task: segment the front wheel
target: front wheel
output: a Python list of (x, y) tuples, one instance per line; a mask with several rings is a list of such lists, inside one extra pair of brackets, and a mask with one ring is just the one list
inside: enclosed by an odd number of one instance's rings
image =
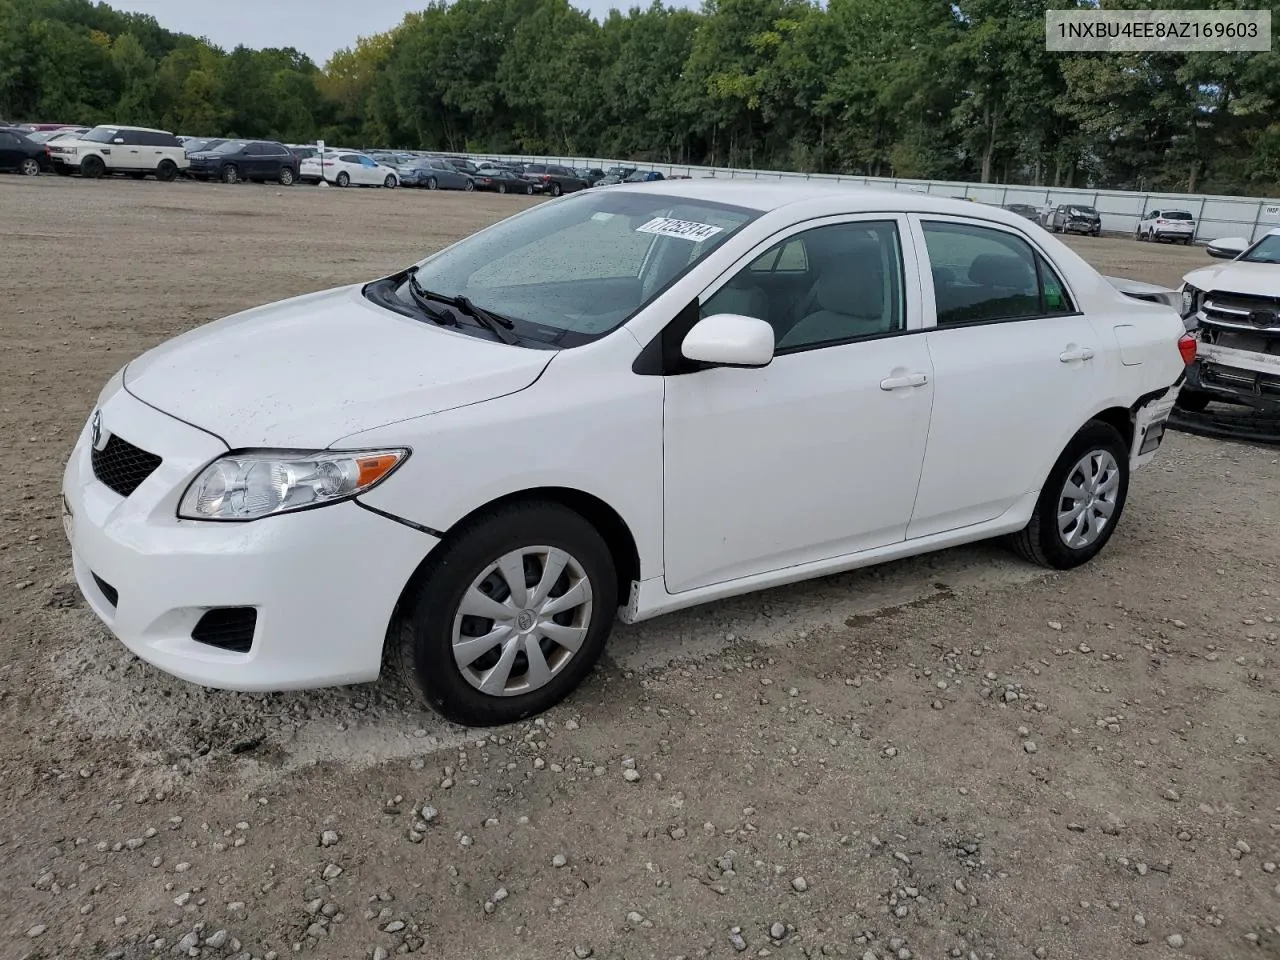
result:
[(39, 175), (40, 171), (40, 167), (38, 161), (33, 158), (24, 158), (20, 166), (20, 173), (25, 176), (31, 177)]
[(429, 177), (427, 180), (425, 185), (428, 190), (435, 190), (439, 187), (435, 177)]
[(101, 178), (106, 173), (105, 163), (99, 158), (95, 156), (84, 157), (81, 163), (81, 175), (83, 178), (96, 180)]
[(395, 189), (398, 184), (397, 178), (393, 175), (388, 175), (384, 180), (383, 186), (387, 189)]
[(177, 178), (178, 172), (177, 164), (173, 160), (167, 159), (163, 159), (158, 165), (156, 171), (156, 176), (159, 181), (164, 182), (172, 182)]
[(391, 640), (399, 671), (437, 712), (453, 722), (473, 726), (509, 724), (546, 710), (567, 696), (587, 675), (601, 653), (617, 611), (617, 578), (612, 556), (601, 534), (582, 516), (552, 501), (509, 505), (467, 526), (435, 553)]
[(351, 182), (349, 174), (345, 171), (340, 171), (335, 179), (336, 186), (344, 188), (349, 187)]
[(532, 185), (527, 185), (525, 191), (526, 195), (531, 195), (534, 193), (534, 189)]
[(469, 179), (465, 181), (463, 189), (467, 192), (471, 192), (475, 190), (475, 185), (473, 180)]
[(239, 173), (237, 167), (231, 164), (222, 167), (221, 176), (221, 180), (227, 184), (236, 184), (239, 179)]
[(558, 182), (554, 182), (551, 188), (551, 193), (553, 197), (558, 197), (562, 195), (563, 189), (561, 185)]
[(1129, 480), (1128, 450), (1119, 432), (1107, 423), (1092, 421), (1078, 432), (1062, 453), (1047, 479), (1028, 525), (1011, 539), (1015, 550), (1030, 562), (1061, 570), (1070, 569), (1085, 563), (1099, 553), (1110, 538), (1123, 512)]
[(500, 183), (498, 187), (498, 192), (501, 194), (507, 194), (507, 187), (505, 183)]

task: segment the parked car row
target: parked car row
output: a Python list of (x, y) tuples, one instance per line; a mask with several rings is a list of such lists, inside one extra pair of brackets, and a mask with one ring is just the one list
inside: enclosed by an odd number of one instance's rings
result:
[[(1070, 203), (1055, 206), (1047, 205), (1042, 210), (1025, 203), (1005, 204), (1005, 209), (1038, 223), (1055, 233), (1075, 233), (1096, 236), (1101, 234), (1101, 216), (1093, 206)], [(1180, 242), (1188, 246), (1194, 238), (1197, 225), (1194, 216), (1186, 210), (1162, 209), (1145, 212), (1135, 227), (1134, 238), (1139, 241), (1157, 241)]]

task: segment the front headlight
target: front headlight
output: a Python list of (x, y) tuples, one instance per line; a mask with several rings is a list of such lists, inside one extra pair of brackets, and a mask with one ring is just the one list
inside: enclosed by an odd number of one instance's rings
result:
[(178, 516), (182, 519), (227, 521), (249, 521), (272, 515), (321, 506), (351, 498), (372, 488), (392, 473), (410, 454), (406, 448), (372, 451), (248, 451), (224, 456), (210, 463), (189, 485), (179, 505)]
[(1181, 316), (1185, 319), (1193, 314), (1198, 310), (1201, 291), (1189, 284), (1184, 283), (1181, 290), (1181, 305), (1180, 310)]

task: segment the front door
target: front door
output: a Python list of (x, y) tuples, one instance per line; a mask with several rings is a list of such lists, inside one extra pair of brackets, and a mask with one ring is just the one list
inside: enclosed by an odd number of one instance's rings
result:
[(1029, 493), (1037, 492), (1070, 437), (1093, 415), (1098, 390), (1095, 357), (1104, 347), (1089, 319), (1077, 310), (1069, 291), (1045, 257), (1012, 228), (954, 218), (921, 218), (919, 227), (933, 281), (933, 304), (926, 303), (926, 323), (937, 321), (925, 337), (934, 369), (934, 403), (927, 451), (908, 537), (913, 539), (996, 519)]
[(756, 369), (711, 368), (667, 376), (664, 388), (664, 565), (667, 590), (674, 593), (903, 541), (911, 514), (928, 431), (932, 393), (932, 372), (924, 335), (919, 332), (918, 271), (902, 217), (844, 218), (802, 230), (793, 229), (749, 256), (727, 282), (704, 293), (700, 314), (733, 313), (763, 318), (775, 328), (776, 356), (768, 367)]

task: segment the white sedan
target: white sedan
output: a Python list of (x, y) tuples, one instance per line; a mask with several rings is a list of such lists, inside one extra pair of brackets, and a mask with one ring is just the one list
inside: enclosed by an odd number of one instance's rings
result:
[(326, 151), (322, 159), (320, 155), (303, 159), (299, 167), (299, 178), (305, 182), (318, 182), (322, 180), (340, 187), (359, 186), (378, 186), (390, 189), (400, 185), (399, 175), (395, 168), (381, 163), (364, 154), (351, 151)]
[(617, 618), (630, 623), (711, 600), (1006, 534), (1026, 558), (1063, 570), (1090, 560), (1114, 535), (1134, 469), (1153, 458), (1195, 348), (1176, 309), (1125, 297), (1060, 241), (1012, 212), (962, 201), (824, 185), (694, 180), (584, 191), (532, 207), (391, 276), (257, 308), (184, 334), (128, 363), (104, 388), (66, 466), (63, 489), (76, 578), (91, 607), (131, 651), (167, 671), (205, 686), (260, 691), (373, 681), (385, 644), (430, 705), (452, 720), (477, 726), (511, 722), (554, 705), (588, 674)]

